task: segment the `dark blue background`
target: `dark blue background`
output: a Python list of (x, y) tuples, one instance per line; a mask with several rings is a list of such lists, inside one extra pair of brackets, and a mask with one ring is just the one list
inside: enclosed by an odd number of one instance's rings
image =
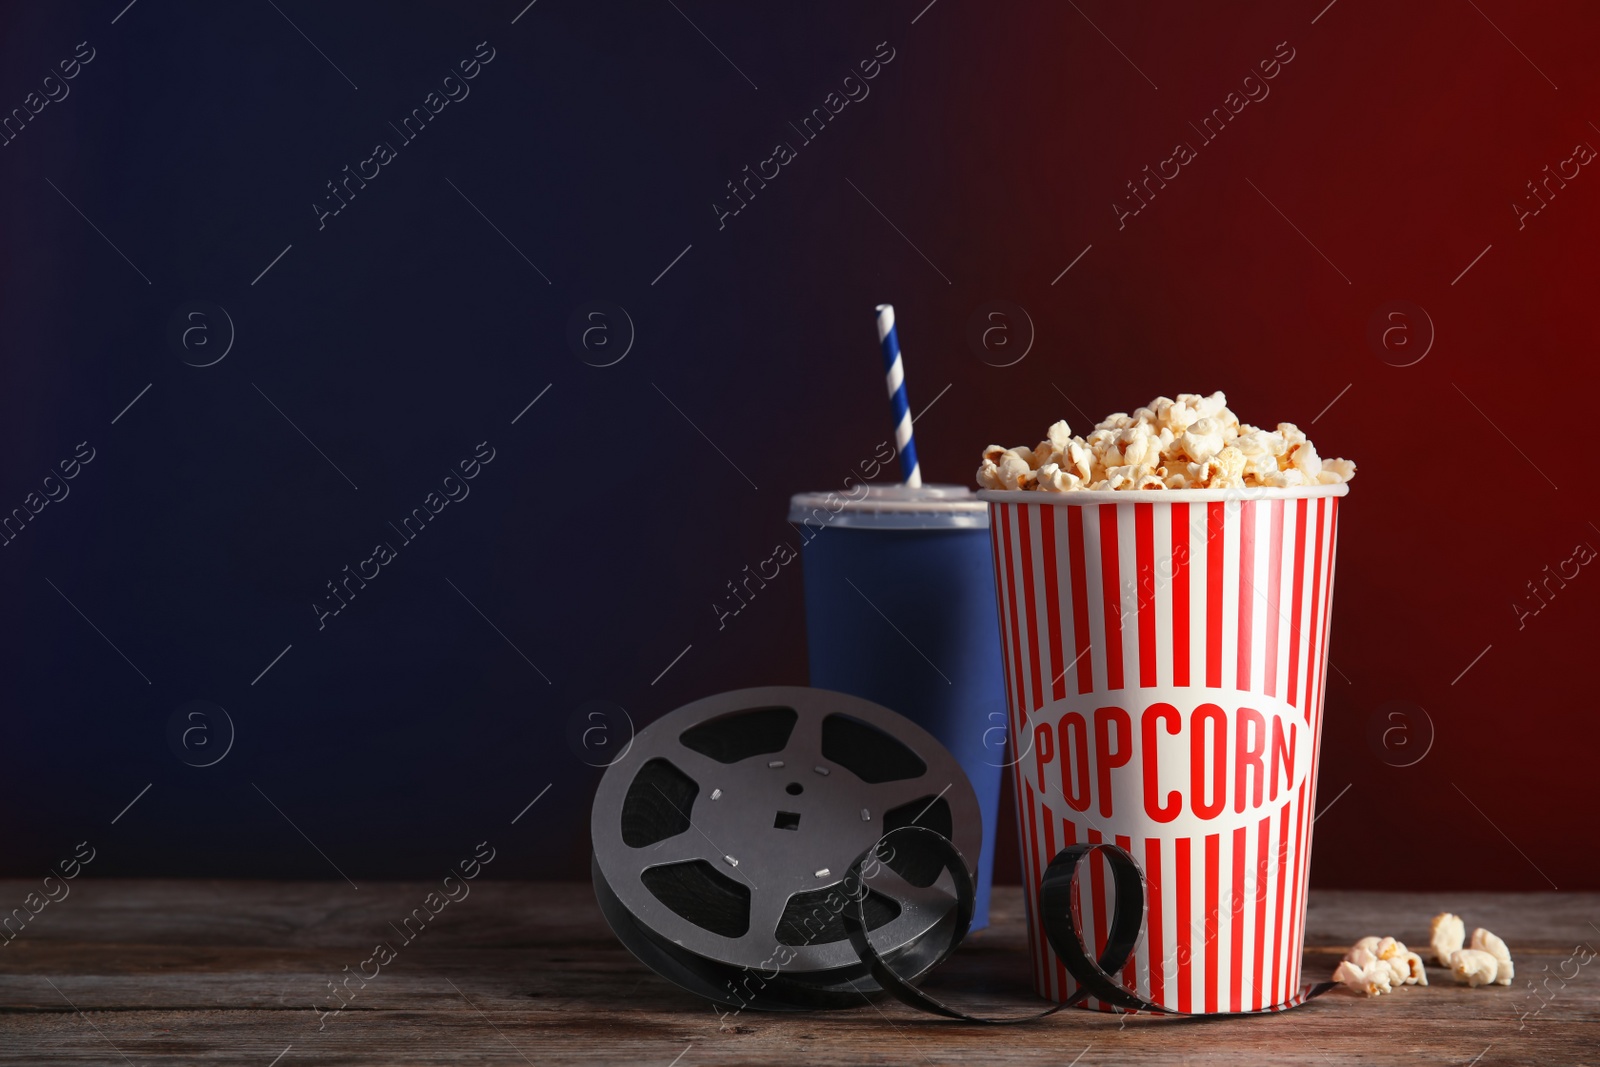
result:
[[(589, 699), (616, 701), (640, 724), (688, 698), (743, 684), (804, 681), (797, 571), (719, 634), (711, 604), (783, 534), (787, 492), (836, 483), (887, 434), (870, 310), (886, 291), (878, 251), (895, 238), (838, 176), (844, 161), (867, 187), (892, 156), (871, 149), (916, 81), (891, 63), (858, 114), (847, 114), (723, 233), (709, 205), (726, 182), (888, 36), (889, 11), (793, 10), (753, 48), (748, 23), (705, 28), (761, 85), (754, 90), (669, 3), (610, 6), (541, 1), (512, 26), (519, 4), (279, 5), (360, 88), (355, 90), (271, 5), (141, 2), (111, 25), (120, 4), (8, 11), (0, 92), (11, 107), (83, 39), (96, 57), (0, 156), (6, 250), (3, 319), (9, 386), (0, 398), (8, 509), (86, 439), (97, 457), (0, 557), (0, 593), (11, 612), (1, 679), (11, 710), (1, 795), (12, 831), (0, 872), (32, 875), (81, 837), (101, 845), (97, 872), (325, 877), (334, 872), (260, 795), (265, 794), (354, 879), (424, 873), (479, 840), (504, 841), (498, 874), (581, 872), (592, 771), (566, 745), (566, 718)], [(354, 567), (483, 440), (497, 459), (323, 631), (311, 607), (346, 564)], [(192, 698), (223, 705), (238, 728), (234, 751), (208, 769), (185, 767), (166, 745), (167, 717)], [(632, 353), (612, 368), (585, 366), (565, 341), (570, 313), (591, 298), (624, 305), (638, 330)], [(188, 299), (222, 304), (238, 329), (233, 352), (209, 369), (186, 366), (166, 341), (168, 318)], [(497, 56), (409, 146), (389, 130), (484, 40)], [(382, 139), (398, 156), (320, 231), (311, 205)], [(549, 679), (549, 684), (447, 584), (453, 581)], [(357, 487), (343, 479), (259, 394), (269, 396)], [(138, 668), (131, 667), (45, 582), (48, 577)], [(964, 481), (968, 448), (955, 470), (930, 446), (929, 469)], [(547, 282), (446, 182), (450, 180), (551, 280)], [(716, 454), (685, 414), (752, 476), (758, 492)], [(820, 288), (854, 290), (827, 303), (853, 313), (818, 317)], [(46, 181), (50, 180), (138, 267), (130, 267)], [(553, 789), (513, 830), (509, 821), (550, 782)], [(149, 782), (154, 786), (113, 829), (107, 822)], [(927, 264), (895, 254), (920, 287)], [(688, 644), (695, 646), (656, 687), (650, 682)], [(154, 386), (114, 427), (109, 422), (149, 382)], [(294, 647), (253, 687), (250, 681), (289, 643)], [(256, 285), (250, 282), (287, 244), (294, 246)], [(750, 297), (784, 293), (784, 311)]]
[[(1590, 805), (1594, 578), (1572, 578), (1531, 617), (1529, 586), (1600, 535), (1585, 489), (1585, 397), (1595, 395), (1593, 289), (1600, 192), (1580, 175), (1529, 220), (1511, 206), (1600, 119), (1599, 16), (1585, 5), (1492, 3), (982, 4), (967, 0), (757, 5), (701, 0), (439, 3), (100, 0), (0, 10), (0, 114), (7, 114), (84, 40), (97, 55), (0, 155), (0, 514), (10, 513), (84, 440), (96, 457), (0, 554), (3, 874), (38, 877), (85, 839), (99, 849), (93, 873), (285, 877), (423, 877), (492, 841), (497, 876), (584, 877), (594, 782), (567, 730), (600, 700), (645, 723), (692, 698), (747, 685), (805, 681), (801, 581), (793, 566), (720, 631), (714, 604), (785, 537), (789, 493), (837, 487), (891, 433), (871, 309), (895, 303), (905, 358), (924, 476), (966, 484), (984, 445), (1030, 443), (1062, 416), (1076, 429), (1162, 394), (1223, 388), (1244, 420), (1309, 426), (1321, 451), (1361, 463), (1342, 514), (1314, 883), (1389, 888), (1594, 888), (1600, 869), (1576, 816)], [(497, 458), (320, 633), (312, 605), (484, 440)], [(1114, 203), (1282, 42), (1297, 58), (1136, 217), (1119, 223)], [(484, 40), (497, 57), (320, 232), (313, 204)], [(720, 231), (713, 204), (884, 41), (896, 58)], [(167, 742), (169, 716), (193, 699), (222, 705), (238, 728), (235, 746), (215, 767), (187, 767)], [(638, 339), (615, 367), (588, 366), (566, 337), (574, 311), (596, 299), (626, 308)], [(168, 321), (190, 300), (225, 307), (238, 337), (222, 363), (195, 369), (168, 343)], [(974, 314), (995, 299), (1025, 307), (1037, 336), (1026, 360), (1000, 368), (967, 341)], [(1405, 368), (1368, 335), (1373, 316), (1399, 299), (1426, 311), (1437, 344)], [(1420, 763), (1389, 742), (1394, 701), (1407, 708)], [(1015, 872), (1014, 847), (1001, 838), (998, 872)]]

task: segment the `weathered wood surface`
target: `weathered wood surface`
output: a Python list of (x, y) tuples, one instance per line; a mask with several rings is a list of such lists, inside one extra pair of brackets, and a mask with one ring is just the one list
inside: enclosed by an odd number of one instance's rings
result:
[[(936, 1021), (890, 1001), (848, 1012), (778, 1015), (748, 1012), (720, 1021), (714, 1009), (651, 974), (612, 939), (586, 885), (477, 881), (466, 899), (450, 904), (407, 946), (391, 930), (436, 884), (377, 884), (116, 881), (85, 878), (73, 883), (70, 897), (46, 907), (0, 953), (0, 1064), (127, 1064), (296, 1065), (651, 1064), (1015, 1064), (1267, 1063), (1276, 1064), (1600, 1064), (1600, 963), (1568, 962), (1579, 945), (1600, 948), (1600, 894), (1313, 893), (1307, 927), (1307, 975), (1324, 977), (1350, 942), (1366, 934), (1395, 934), (1415, 947), (1425, 944), (1429, 916), (1447, 908), (1504, 936), (1517, 958), (1518, 978), (1512, 988), (1456, 988), (1440, 968), (1429, 968), (1433, 984), (1369, 1001), (1335, 992), (1289, 1014), (1243, 1019), (1116, 1018), (1074, 1009), (1032, 1026), (994, 1029)], [(1019, 891), (996, 888), (995, 926), (974, 936), (927, 984), (938, 995), (981, 1010), (1031, 1005)], [(360, 966), (384, 938), (400, 951), (340, 1014), (323, 1019), (311, 1005), (336, 1006), (327, 984)], [(21, 901), (35, 884), (0, 881), (0, 901)], [(1537, 996), (1524, 979), (1542, 980)]]

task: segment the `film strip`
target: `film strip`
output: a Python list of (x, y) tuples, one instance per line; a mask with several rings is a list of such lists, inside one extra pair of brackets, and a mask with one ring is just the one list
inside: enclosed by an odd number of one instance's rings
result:
[[(801, 687), (769, 687), (724, 693), (685, 705), (642, 730), (601, 781), (591, 818), (594, 885), (601, 910), (621, 942), (652, 970), (699, 997), (740, 1009), (797, 1010), (854, 1008), (885, 993), (925, 1012), (964, 1022), (1000, 1025), (1033, 1022), (1090, 997), (1125, 1011), (1185, 1015), (1135, 995), (1114, 978), (1132, 956), (1145, 920), (1146, 880), (1134, 856), (1112, 844), (1076, 844), (1058, 851), (1043, 876), (1038, 907), (1049, 943), (1079, 985), (1072, 998), (1039, 1012), (996, 1018), (965, 1013), (920, 990), (917, 983), (953, 953), (970, 929), (975, 902), (974, 871), (965, 857), (978, 855), (983, 842), (977, 800), (965, 775), (948, 751), (916, 724), (879, 705), (840, 693)], [(1071, 907), (1080, 862), (1097, 851), (1110, 866), (1115, 889), (1109, 936), (1097, 960), (1090, 954)], [(1333, 986), (1322, 982), (1275, 1006), (1251, 1014), (1291, 1009)]]
[[(1064, 1001), (1036, 1013), (1004, 1017), (976, 1016), (941, 1002), (900, 976), (875, 948), (859, 913), (845, 918), (851, 945), (866, 963), (879, 986), (900, 1001), (925, 1012), (968, 1023), (1006, 1025), (1036, 1022), (1092, 996), (1127, 1011), (1180, 1016), (1201, 1016), (1270, 1014), (1292, 1009), (1336, 986), (1332, 981), (1313, 984), (1285, 1002), (1256, 1011), (1185, 1014), (1132, 993), (1115, 978), (1132, 956), (1144, 923), (1146, 884), (1142, 870), (1130, 852), (1109, 843), (1071, 845), (1058, 852), (1047, 868), (1039, 893), (1041, 915), (1048, 941), (1078, 985), (1077, 991)], [(947, 838), (919, 826), (892, 830), (855, 862), (853, 873), (870, 864), (877, 849), (886, 847), (918, 856), (922, 863), (938, 863), (956, 881), (957, 936), (939, 957), (941, 961), (953, 952), (971, 921), (974, 891), (964, 858)], [(1081, 861), (1098, 851), (1110, 865), (1115, 887), (1114, 907), (1106, 944), (1098, 960), (1088, 951), (1073, 914), (1072, 901)]]

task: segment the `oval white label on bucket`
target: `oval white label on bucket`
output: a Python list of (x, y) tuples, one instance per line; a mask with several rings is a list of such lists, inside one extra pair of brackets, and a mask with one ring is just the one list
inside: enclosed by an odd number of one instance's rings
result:
[(1303, 713), (1283, 701), (1257, 693), (1199, 687), (1157, 688), (1076, 695), (1048, 704), (1029, 715), (1030, 748), (1022, 761), (1027, 775), (1046, 802), (1081, 814), (1087, 823), (1132, 836), (1171, 837), (1196, 832), (1215, 833), (1254, 823), (1268, 807), (1280, 806), (1298, 788), (1309, 772), (1312, 741)]

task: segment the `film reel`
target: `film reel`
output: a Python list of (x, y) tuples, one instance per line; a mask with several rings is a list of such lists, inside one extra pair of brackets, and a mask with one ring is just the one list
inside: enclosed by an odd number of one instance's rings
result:
[(690, 991), (719, 1003), (770, 1010), (856, 1006), (882, 990), (851, 942), (844, 912), (863, 917), (876, 955), (912, 981), (948, 955), (963, 934), (953, 878), (943, 863), (918, 850), (880, 849), (856, 877), (850, 867), (892, 829), (920, 825), (950, 840), (963, 857), (979, 855), (982, 831), (975, 794), (956, 760), (928, 732), (886, 708), (845, 694), (801, 687), (765, 687), (719, 694), (680, 707), (639, 732), (626, 756), (609, 767), (599, 786), (591, 817), (594, 883), (602, 910), (619, 939), (647, 966)]

